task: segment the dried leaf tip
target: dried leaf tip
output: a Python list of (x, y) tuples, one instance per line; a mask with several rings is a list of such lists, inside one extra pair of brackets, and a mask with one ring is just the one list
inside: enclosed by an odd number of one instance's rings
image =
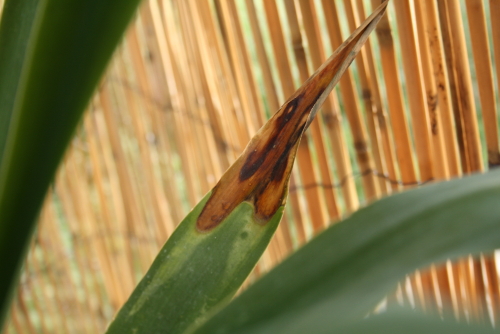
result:
[(255, 135), (240, 156), (224, 174), (213, 190), (211, 196), (197, 219), (197, 229), (201, 232), (206, 232), (216, 227), (244, 200), (254, 204), (256, 221), (265, 224), (286, 201), (288, 183), (299, 142), (303, 133), (312, 121), (318, 109), (351, 63), (384, 13), (388, 2), (386, 0), (372, 13), (334, 53), (288, 100)]

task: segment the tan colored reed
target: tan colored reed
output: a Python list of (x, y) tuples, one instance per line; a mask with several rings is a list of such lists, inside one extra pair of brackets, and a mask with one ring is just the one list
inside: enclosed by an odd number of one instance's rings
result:
[[(387, 96), (394, 139), (397, 144), (396, 149), (396, 155), (401, 175), (401, 180), (405, 183), (414, 183), (417, 179), (414, 165), (408, 125), (406, 117), (398, 70), (391, 27), (387, 14), (386, 13), (377, 26), (376, 31), (380, 47), (381, 59), (385, 82), (386, 89), (391, 92)], [(373, 8), (382, 2), (379, 0), (372, 0)]]
[(486, 15), (483, 1), (479, 0), (467, 0), (466, 4), (470, 33), (478, 86), (485, 132), (489, 164), (493, 166), (500, 165), (500, 149), (499, 144), (498, 121), (496, 103), (496, 95), (494, 86), (493, 67), (490, 58), (490, 49), (486, 24)]
[[(29, 251), (21, 283), (4, 333), (100, 333), (126, 299), (165, 241), (185, 215), (217, 181), (245, 147), (249, 139), (309, 75), (329, 56), (324, 49), (335, 49), (347, 35), (343, 29), (353, 30), (381, 0), (312, 1), (248, 0), (146, 0), (109, 67), (60, 168), (41, 212), (39, 229)], [(243, 287), (247, 287), (309, 238), (366, 203), (384, 195), (418, 185), (420, 181), (448, 179), (484, 169), (471, 73), (462, 15), (467, 14), (490, 167), (499, 163), (495, 84), (490, 48), (494, 51), (497, 82), (500, 78), (500, 0), (489, 0), (493, 44), (490, 46), (484, 0), (467, 0), (464, 14), (457, 0), (398, 0), (390, 3), (390, 10), (356, 59), (354, 67), (342, 79), (338, 89), (331, 94), (302, 140), (290, 182), (289, 206), (275, 237)], [(405, 303), (446, 316), (497, 323), (500, 319), (500, 297), (498, 272), (494, 255), (483, 255), (422, 269), (399, 284), (395, 294), (387, 297), (387, 303)]]
[[(378, 136), (377, 132), (380, 131), (381, 141), (383, 143), (379, 144), (383, 147), (383, 155), (384, 161), (381, 162), (383, 168), (387, 168), (388, 175), (390, 179), (395, 180), (398, 178), (396, 171), (396, 165), (393, 140), (391, 134), (386, 108), (383, 104), (380, 89), (380, 83), (379, 74), (377, 73), (371, 40), (370, 37), (361, 51), (361, 56), (366, 51), (366, 62), (368, 63), (369, 71), (369, 78), (370, 90), (366, 94), (365, 100), (372, 99), (372, 104), (371, 109), (367, 109), (366, 112), (369, 115), (372, 111), (374, 119), (375, 131), (371, 136)], [(364, 7), (363, 0), (357, 0), (357, 7), (360, 20), (363, 20), (367, 18), (366, 12)], [(390, 187), (393, 189), (398, 189), (398, 185), (382, 179), (386, 183), (386, 187)], [(383, 192), (385, 187), (381, 186)], [(362, 63), (366, 66), (365, 62)]]
[(440, 16), (440, 21), (443, 32), (443, 36), (444, 44), (447, 56), (447, 63), (452, 94), (453, 106), (455, 113), (455, 124), (459, 135), (462, 163), (462, 170), (466, 173), (470, 173), (476, 171), (481, 171), (483, 167), (475, 105), (473, 96), (471, 76), (469, 70), (469, 63), (466, 49), (463, 25), (459, 5), (456, 1), (438, 0)]
[(405, 81), (407, 89), (410, 109), (412, 117), (412, 122), (415, 139), (415, 145), (421, 180), (426, 181), (434, 178), (433, 155), (433, 147), (431, 143), (429, 113), (427, 107), (422, 72), (422, 64), (420, 55), (418, 51), (419, 46), (415, 26), (415, 19), (410, 6), (410, 2), (406, 0), (403, 0), (394, 2), (399, 32), (405, 76)]

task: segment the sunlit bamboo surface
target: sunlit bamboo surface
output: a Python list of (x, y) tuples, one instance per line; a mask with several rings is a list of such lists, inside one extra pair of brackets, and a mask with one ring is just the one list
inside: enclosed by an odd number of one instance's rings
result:
[[(125, 301), (175, 227), (204, 194), (211, 189), (260, 126), (359, 24), (381, 0), (145, 0), (92, 100), (48, 194), (24, 268), (8, 322), (2, 333), (102, 333), (113, 315)], [(500, 166), (498, 106), (498, 81), (500, 77), (500, 0), (392, 0), (387, 15), (328, 100), (302, 140), (292, 177), (286, 214), (272, 242), (246, 283), (252, 282), (317, 233), (366, 204), (395, 192)], [(379, 306), (398, 302), (465, 319), (496, 324), (500, 319), (499, 279), (494, 254), (425, 269), (409, 277)]]

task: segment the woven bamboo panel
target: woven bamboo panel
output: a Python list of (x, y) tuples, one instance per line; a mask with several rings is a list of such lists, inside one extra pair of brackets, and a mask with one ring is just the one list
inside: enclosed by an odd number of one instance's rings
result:
[[(381, 0), (145, 0), (115, 55), (92, 100), (48, 194), (26, 262), (5, 333), (101, 333), (149, 267), (157, 252), (185, 215), (215, 184), (253, 135), (297, 87), (310, 76)], [(403, 190), (500, 166), (498, 95), (500, 75), (500, 0), (393, 0), (386, 16), (325, 104), (301, 141), (291, 181), (288, 207), (276, 235), (248, 280), (246, 286), (320, 231), (368, 203)], [(497, 256), (490, 254), (434, 266), (411, 275), (379, 306), (399, 302), (454, 316), (496, 324), (500, 319), (500, 301)]]

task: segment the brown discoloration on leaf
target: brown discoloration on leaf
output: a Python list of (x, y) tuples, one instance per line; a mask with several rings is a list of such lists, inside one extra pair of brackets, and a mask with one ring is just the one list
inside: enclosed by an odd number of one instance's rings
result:
[(210, 198), (207, 202), (197, 221), (197, 227), (200, 232), (209, 231), (219, 224), (243, 201), (251, 202), (255, 207), (255, 218), (264, 225), (286, 201), (288, 183), (299, 142), (303, 132), (308, 126), (317, 109), (314, 104), (321, 104), (350, 64), (368, 36), (373, 29), (385, 10), (386, 1), (353, 33), (349, 39), (340, 46), (337, 50), (294, 94), (255, 135), (239, 158), (235, 162), (225, 173), (214, 188)]

